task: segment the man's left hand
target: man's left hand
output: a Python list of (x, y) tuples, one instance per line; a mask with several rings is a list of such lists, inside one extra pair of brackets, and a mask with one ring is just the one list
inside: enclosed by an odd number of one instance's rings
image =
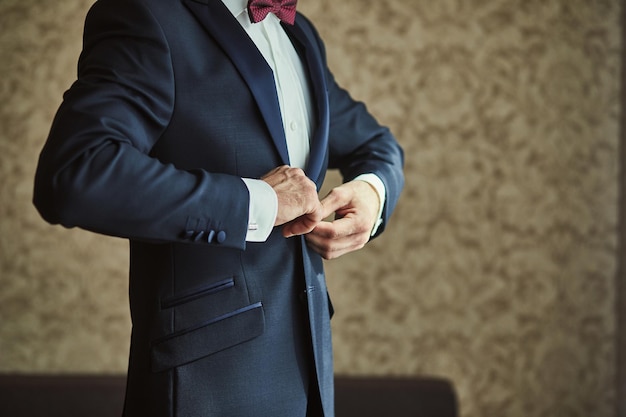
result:
[(380, 203), (377, 191), (369, 183), (359, 180), (355, 180), (334, 188), (321, 202), (323, 209), (324, 219), (334, 213), (336, 220), (320, 222), (306, 237), (308, 244), (325, 259), (333, 259), (350, 252), (360, 249), (369, 241), (378, 213)]

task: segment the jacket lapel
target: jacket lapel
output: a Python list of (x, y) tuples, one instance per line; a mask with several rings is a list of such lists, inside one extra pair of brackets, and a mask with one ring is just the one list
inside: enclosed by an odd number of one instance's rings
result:
[(316, 112), (317, 118), (314, 131), (311, 138), (309, 159), (305, 171), (313, 181), (318, 182), (324, 166), (328, 142), (329, 126), (329, 103), (325, 78), (324, 73), (323, 61), (318, 48), (313, 47), (317, 41), (310, 33), (303, 30), (300, 19), (296, 19), (296, 22), (294, 26), (283, 24), (283, 26), (303, 60), (308, 71), (311, 83), (312, 90), (311, 95)]
[(274, 85), (273, 72), (257, 49), (237, 23), (227, 8), (221, 1), (202, 0), (182, 0), (205, 28), (220, 45), (236, 67), (247, 84), (255, 99), (277, 149), (284, 164), (289, 164), (289, 159), (278, 99)]
[[(237, 68), (256, 100), (277, 149), (284, 163), (289, 165), (289, 160), (284, 130), (282, 124), (282, 119), (272, 71), (260, 53), (245, 33), (235, 21), (222, 1), (208, 0), (182, 0), (210, 34), (220, 45)], [(312, 90), (312, 98), (317, 117), (315, 128), (311, 138), (309, 159), (305, 171), (312, 180), (317, 182), (324, 166), (328, 142), (329, 124), (329, 104), (322, 58), (318, 48), (313, 47), (317, 41), (310, 32), (303, 29), (300, 19), (296, 18), (295, 25), (283, 25), (303, 60), (309, 73)]]

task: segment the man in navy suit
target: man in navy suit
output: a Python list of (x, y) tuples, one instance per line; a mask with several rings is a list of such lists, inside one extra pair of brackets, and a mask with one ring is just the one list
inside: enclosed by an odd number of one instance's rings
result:
[[(133, 325), (124, 416), (266, 416), (270, 417), (333, 416), (333, 380), (330, 323), (331, 309), (321, 262), (358, 249), (384, 229), (403, 185), (403, 153), (388, 129), (379, 125), (363, 106), (337, 85), (327, 66), (323, 44), (311, 23), (294, 9), (295, 1), (266, 0), (253, 5), (244, 0), (98, 0), (87, 16), (77, 79), (64, 96), (41, 155), (35, 181), (34, 203), (46, 221), (129, 239), (131, 256), (129, 292)], [(345, 182), (320, 201), (317, 194), (327, 169), (339, 169)], [(335, 221), (322, 221), (334, 212)]]

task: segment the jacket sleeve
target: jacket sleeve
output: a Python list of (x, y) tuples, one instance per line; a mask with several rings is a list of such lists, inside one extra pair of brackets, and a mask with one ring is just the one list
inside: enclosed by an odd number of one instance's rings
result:
[[(386, 195), (382, 215), (382, 222), (374, 236), (378, 236), (384, 229), (397, 203), (404, 184), (403, 166), (404, 162), (404, 155), (402, 149), (388, 128), (380, 125), (367, 110), (362, 102), (354, 101), (346, 91), (333, 82), (329, 90), (331, 109), (331, 117), (329, 137), (329, 168), (339, 168), (345, 183), (362, 174), (373, 173), (381, 179), (385, 187)], [(333, 76), (329, 74), (329, 80)]]
[(378, 236), (383, 230), (396, 205), (404, 184), (403, 166), (404, 162), (404, 153), (398, 142), (388, 128), (379, 124), (367, 109), (364, 103), (354, 100), (346, 90), (339, 86), (327, 65), (324, 45), (320, 38), (316, 36), (320, 53), (323, 58), (328, 92), (330, 112), (329, 141), (329, 169), (339, 169), (345, 182), (349, 181), (362, 174), (369, 173), (376, 174), (382, 181), (386, 190), (386, 199), (383, 209), (382, 218), (383, 222), (378, 229), (374, 237)]
[(84, 43), (78, 66), (78, 79), (66, 93), (53, 122), (48, 139), (41, 153), (35, 179), (34, 204), (46, 221), (68, 227), (79, 227), (108, 235), (152, 241), (194, 241), (244, 249), (249, 199), (246, 186), (238, 177), (199, 170), (181, 170), (150, 155), (151, 149), (167, 128), (174, 108), (175, 84), (169, 47), (162, 29), (147, 7), (134, 0), (100, 0), (92, 7), (85, 22)]

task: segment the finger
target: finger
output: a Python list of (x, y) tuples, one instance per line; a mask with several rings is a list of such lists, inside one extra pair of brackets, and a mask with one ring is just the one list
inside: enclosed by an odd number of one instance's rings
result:
[(358, 232), (358, 230), (355, 217), (349, 215), (329, 222), (325, 220), (321, 222), (309, 233), (324, 239), (339, 240), (343, 238), (348, 237)]
[(323, 218), (327, 217), (349, 204), (351, 200), (351, 196), (341, 188), (336, 188), (331, 190), (328, 195), (321, 200), (321, 202), (323, 209)]
[(275, 185), (276, 182), (274, 176), (278, 173), (287, 171), (290, 167), (286, 165), (282, 165), (282, 166), (275, 167), (275, 168), (268, 172), (260, 178), (260, 179), (264, 180), (270, 184), (271, 185)]
[(344, 254), (364, 247), (370, 238), (370, 229), (363, 227), (363, 223), (358, 216), (349, 213), (347, 216), (331, 222), (321, 222), (314, 228), (312, 232), (306, 235), (307, 241), (313, 249), (327, 259), (335, 258)]
[(306, 216), (302, 216), (299, 218), (291, 221), (283, 225), (282, 233), (284, 237), (288, 238), (296, 235), (300, 235), (307, 234), (313, 231), (315, 227), (319, 224), (319, 220), (317, 221)]
[(317, 225), (323, 220), (321, 203), (318, 202), (317, 207), (310, 212), (295, 219), (287, 223), (283, 227), (283, 236), (288, 237), (305, 234), (312, 232)]
[(367, 240), (365, 237), (358, 235), (347, 236), (340, 239), (329, 239), (319, 236), (320, 235), (307, 234), (306, 238), (308, 246), (312, 248), (316, 252), (326, 259), (334, 259), (338, 257), (361, 248), (364, 246)]
[(352, 251), (347, 249), (343, 250), (334, 250), (330, 251), (320, 247), (316, 246), (307, 240), (308, 246), (315, 252), (319, 254), (322, 258), (326, 260), (330, 260), (335, 259), (350, 252)]
[(344, 219), (340, 219), (332, 222), (320, 222), (311, 232), (306, 235), (308, 241), (321, 250), (326, 252), (330, 252), (336, 250), (341, 249), (350, 245), (350, 227)]

